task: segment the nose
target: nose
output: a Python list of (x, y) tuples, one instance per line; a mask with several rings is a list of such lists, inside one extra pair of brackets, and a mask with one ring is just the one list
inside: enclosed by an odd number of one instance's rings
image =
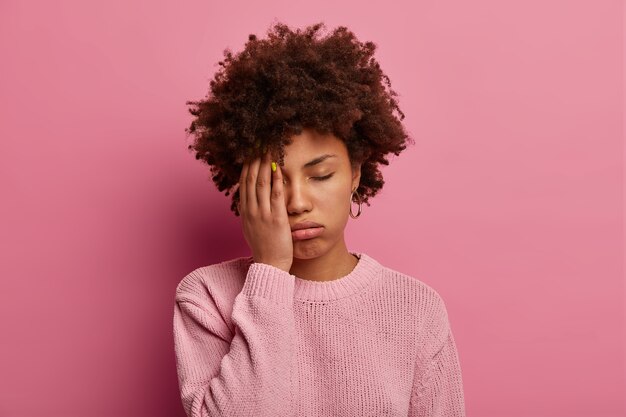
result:
[(283, 185), (285, 199), (286, 209), (289, 214), (294, 215), (302, 213), (311, 210), (311, 200), (305, 185), (300, 184), (291, 182), (293, 183)]

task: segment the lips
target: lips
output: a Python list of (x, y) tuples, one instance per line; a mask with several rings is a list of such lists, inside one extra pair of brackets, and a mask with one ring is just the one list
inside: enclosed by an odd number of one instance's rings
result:
[(294, 224), (291, 228), (291, 232), (292, 231), (303, 229), (319, 227), (322, 227), (322, 225), (318, 223), (310, 221), (305, 221)]
[(322, 235), (324, 229), (323, 225), (319, 227), (306, 227), (298, 229), (292, 230), (291, 234), (294, 241), (305, 241), (313, 239)]

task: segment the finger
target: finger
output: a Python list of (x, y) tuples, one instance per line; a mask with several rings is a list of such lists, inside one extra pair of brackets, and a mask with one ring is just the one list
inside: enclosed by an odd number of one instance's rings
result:
[(270, 214), (270, 207), (271, 173), (271, 166), (270, 168), (271, 157), (270, 152), (266, 152), (263, 156), (259, 168), (257, 180), (257, 203), (260, 210)]
[(282, 171), (280, 165), (276, 162), (276, 170), (272, 174), (272, 187), (270, 199), (270, 205), (272, 213), (280, 214), (281, 212), (286, 214), (286, 210), (284, 196), (283, 178)]
[(245, 206), (246, 198), (246, 182), (245, 180), (247, 176), (248, 167), (250, 162), (244, 161), (240, 175), (239, 184), (239, 207), (240, 205), (239, 211), (241, 212), (242, 206)]
[(246, 204), (248, 209), (252, 211), (258, 209), (256, 183), (257, 184), (258, 171), (260, 163), (260, 157), (256, 157), (250, 164), (247, 174), (245, 182), (246, 182)]

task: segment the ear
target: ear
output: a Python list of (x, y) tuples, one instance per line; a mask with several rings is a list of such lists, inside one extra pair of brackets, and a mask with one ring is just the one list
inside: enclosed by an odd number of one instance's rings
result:
[(352, 183), (351, 190), (356, 190), (358, 187), (360, 182), (361, 172), (361, 164), (359, 164), (355, 166), (353, 164), (352, 169)]

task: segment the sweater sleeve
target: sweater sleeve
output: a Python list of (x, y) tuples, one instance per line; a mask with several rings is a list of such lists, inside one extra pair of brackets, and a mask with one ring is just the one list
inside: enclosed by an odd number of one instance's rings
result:
[(435, 349), (428, 354), (421, 372), (415, 373), (409, 417), (465, 417), (466, 413), (465, 408), (463, 382), (459, 357), (454, 337), (448, 321), (445, 305), (441, 302), (442, 313), (438, 321), (442, 325), (437, 333), (438, 335), (435, 340), (439, 340)]
[(173, 321), (176, 364), (181, 398), (187, 417), (227, 416), (292, 416), (294, 408), (295, 336), (293, 306), (294, 277), (285, 271), (270, 265), (257, 262), (250, 264), (243, 287), (235, 299), (231, 317), (235, 329), (234, 337), (230, 340), (228, 327), (206, 293), (189, 282), (177, 287)]

